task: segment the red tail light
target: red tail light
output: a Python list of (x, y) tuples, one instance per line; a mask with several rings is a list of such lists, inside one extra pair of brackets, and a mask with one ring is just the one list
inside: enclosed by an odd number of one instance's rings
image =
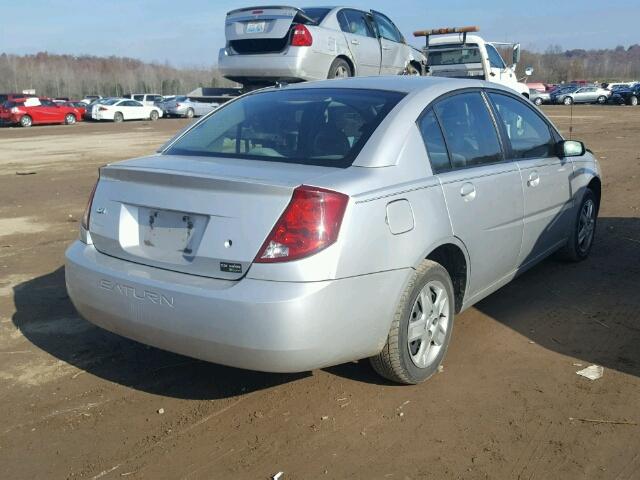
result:
[(334, 243), (337, 239), (344, 214), (349, 199), (347, 195), (329, 190), (302, 185), (295, 189), (291, 200), (262, 246), (254, 261), (258, 263), (269, 263), (289, 261), (299, 259), (316, 253)]
[(82, 219), (81, 224), (82, 228), (88, 231), (89, 227), (90, 217), (92, 205), (95, 193), (99, 180), (99, 178), (97, 179), (91, 191), (88, 202), (85, 209)]
[(306, 26), (300, 24), (296, 24), (293, 30), (291, 41), (291, 46), (311, 46), (313, 42), (313, 38)]

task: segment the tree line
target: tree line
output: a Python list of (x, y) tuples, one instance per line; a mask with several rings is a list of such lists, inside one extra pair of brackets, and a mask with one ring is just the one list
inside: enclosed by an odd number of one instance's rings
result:
[(78, 56), (50, 54), (45, 52), (30, 55), (0, 54), (0, 92), (21, 92), (27, 89), (34, 89), (39, 96), (81, 98), (85, 95), (120, 96), (129, 93), (156, 93), (164, 95), (187, 93), (199, 87), (234, 86), (220, 75), (215, 68), (177, 68), (167, 64), (146, 63), (136, 59), (116, 56), (104, 57), (85, 55)]
[[(87, 55), (60, 55), (41, 52), (29, 55), (0, 54), (0, 92), (20, 92), (26, 89), (35, 89), (39, 96), (80, 98), (85, 95), (120, 96), (127, 93), (140, 92), (166, 95), (187, 93), (199, 87), (227, 87), (235, 85), (221, 76), (215, 67), (205, 68), (178, 68), (167, 64), (147, 63), (136, 59), (116, 56), (102, 57)], [(620, 46), (610, 49), (585, 50), (581, 49), (563, 50), (558, 46), (552, 46), (542, 53), (523, 49), (517, 73), (519, 77), (524, 75), (524, 68), (532, 65), (535, 74), (528, 80), (555, 83), (582, 79), (602, 82), (640, 80), (640, 45), (634, 44), (627, 48)]]

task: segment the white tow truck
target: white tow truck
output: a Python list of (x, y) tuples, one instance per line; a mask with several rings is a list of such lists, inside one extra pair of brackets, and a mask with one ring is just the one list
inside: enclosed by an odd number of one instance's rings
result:
[[(415, 37), (425, 37), (426, 41), (424, 53), (427, 58), (427, 75), (457, 78), (473, 78), (498, 83), (509, 87), (526, 97), (529, 98), (529, 88), (516, 77), (516, 67), (520, 59), (520, 44), (508, 42), (488, 42), (478, 35), (472, 34), (479, 31), (479, 27), (471, 26), (423, 30), (414, 32)], [(509, 47), (512, 51), (512, 65), (507, 65), (496, 47), (500, 48)], [(525, 75), (529, 76), (534, 72), (530, 66), (525, 69)]]

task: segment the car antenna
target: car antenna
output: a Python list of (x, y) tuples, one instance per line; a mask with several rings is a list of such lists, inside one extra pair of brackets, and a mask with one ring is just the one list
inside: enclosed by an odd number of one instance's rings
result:
[(570, 116), (569, 135), (569, 140), (572, 140), (573, 124), (573, 101), (570, 105)]

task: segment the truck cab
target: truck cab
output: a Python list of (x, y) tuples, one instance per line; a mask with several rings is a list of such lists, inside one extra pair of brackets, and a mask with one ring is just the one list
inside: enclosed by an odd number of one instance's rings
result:
[[(479, 31), (477, 27), (458, 27), (427, 30), (414, 32), (414, 37), (426, 37), (426, 45), (424, 51), (427, 61), (428, 75), (458, 78), (470, 78), (494, 82), (508, 87), (528, 98), (529, 94), (529, 87), (524, 83), (518, 81), (515, 71), (520, 58), (520, 43), (488, 42), (478, 35), (471, 33)], [(508, 47), (512, 49), (512, 57), (510, 66), (505, 62), (496, 47)], [(532, 73), (532, 69), (528, 68), (527, 74)]]

